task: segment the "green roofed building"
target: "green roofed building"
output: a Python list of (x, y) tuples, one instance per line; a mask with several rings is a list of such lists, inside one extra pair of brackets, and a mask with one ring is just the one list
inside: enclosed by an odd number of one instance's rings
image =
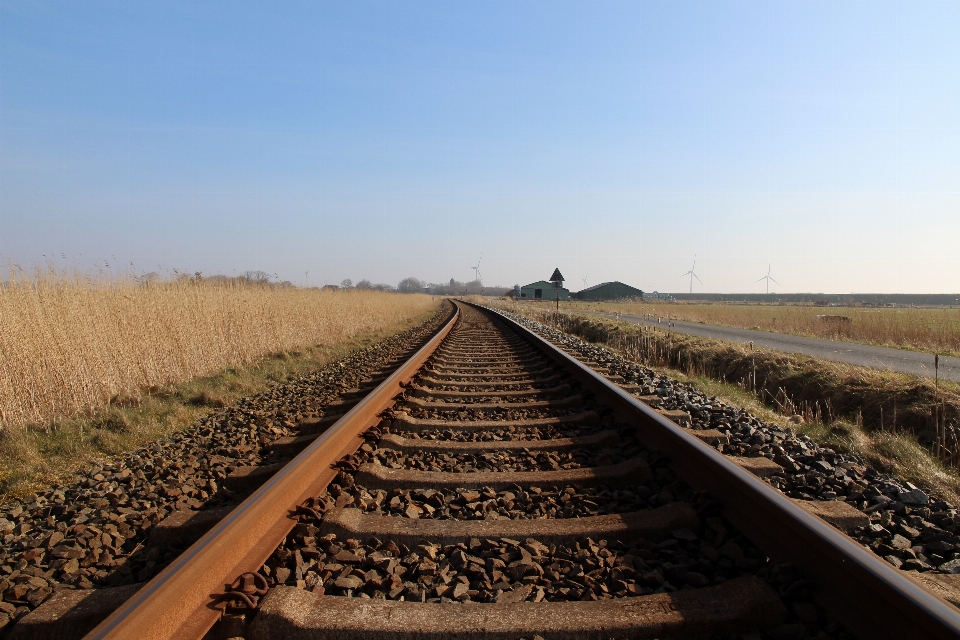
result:
[[(557, 292), (554, 283), (542, 280), (524, 286), (520, 288), (520, 299), (527, 299), (531, 300), (535, 299), (552, 300), (556, 300), (557, 296)], [(561, 287), (559, 290), (559, 300), (566, 300), (570, 298), (570, 293), (568, 289)]]
[(618, 281), (598, 284), (575, 293), (571, 296), (575, 299), (584, 300), (614, 300), (630, 298), (642, 299), (643, 295), (642, 291)]

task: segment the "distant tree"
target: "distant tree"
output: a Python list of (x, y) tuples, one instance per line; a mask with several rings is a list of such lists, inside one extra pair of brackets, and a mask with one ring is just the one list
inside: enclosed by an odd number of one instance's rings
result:
[(139, 284), (144, 285), (148, 285), (159, 282), (161, 278), (159, 274), (155, 272), (149, 272), (141, 275), (139, 279)]
[(353, 283), (351, 279), (345, 279), (341, 282), (340, 287), (343, 289), (349, 289), (353, 287)]
[(177, 281), (183, 283), (191, 283), (195, 284), (201, 282), (203, 278), (202, 272), (196, 272), (192, 275), (188, 273), (181, 272), (175, 268), (173, 272), (175, 275)]
[(438, 295), (459, 295), (465, 292), (471, 294), (494, 295), (504, 295), (509, 289), (505, 287), (493, 286), (485, 286), (481, 282), (476, 280), (464, 283), (452, 278), (448, 282), (425, 284), (424, 286), (429, 288), (431, 294)]
[(363, 279), (355, 285), (358, 290), (371, 290), (375, 288), (375, 284), (374, 286), (369, 279)]
[(261, 285), (269, 283), (271, 276), (267, 273), (260, 270), (253, 271), (245, 271), (242, 278), (248, 283), (253, 284), (259, 284)]
[(413, 277), (409, 277), (401, 280), (397, 287), (397, 291), (401, 293), (412, 293), (423, 292), (424, 283), (418, 279)]

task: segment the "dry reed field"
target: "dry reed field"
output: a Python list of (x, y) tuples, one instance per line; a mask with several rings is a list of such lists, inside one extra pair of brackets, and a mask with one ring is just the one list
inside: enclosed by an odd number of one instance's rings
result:
[[(749, 329), (753, 329), (813, 337), (843, 340), (888, 347), (909, 349), (956, 356), (960, 356), (960, 309), (932, 308), (882, 308), (751, 305), (707, 304), (605, 303), (575, 302), (561, 302), (561, 308), (584, 311), (600, 311), (656, 317)], [(848, 317), (850, 322), (828, 319), (817, 319), (818, 315)]]
[(48, 269), (28, 274), (12, 269), (0, 291), (0, 423), (7, 430), (33, 425), (45, 428), (61, 419), (80, 414), (91, 414), (119, 397), (133, 398), (152, 389), (163, 389), (194, 377), (249, 363), (265, 356), (311, 346), (336, 344), (363, 334), (395, 326), (419, 316), (440, 304), (429, 295), (360, 291), (337, 292), (249, 284), (185, 281), (142, 284), (134, 277), (88, 277), (82, 274)]

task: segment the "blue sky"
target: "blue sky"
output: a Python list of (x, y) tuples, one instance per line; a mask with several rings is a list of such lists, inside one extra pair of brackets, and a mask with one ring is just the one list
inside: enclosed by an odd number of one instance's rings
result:
[(134, 264), (139, 271), (168, 270), (229, 274), (257, 268), (303, 284), (339, 283), (344, 277), (394, 283), (409, 275), (430, 281), (469, 280), (481, 252), (484, 283), (510, 285), (544, 278), (558, 265), (573, 289), (616, 278), (647, 290), (683, 291), (695, 255), (703, 292), (761, 292), (768, 263), (783, 292), (959, 292), (960, 273), (960, 2), (681, 2), (383, 2), (227, 3), (15, 2), (0, 3), (0, 254), (27, 266), (51, 257), (76, 266)]

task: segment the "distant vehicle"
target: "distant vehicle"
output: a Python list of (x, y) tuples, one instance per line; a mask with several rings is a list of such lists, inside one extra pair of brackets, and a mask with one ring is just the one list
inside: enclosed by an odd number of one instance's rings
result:
[(651, 292), (653, 293), (648, 293), (644, 292), (642, 298), (645, 301), (655, 300), (666, 301), (676, 301), (675, 297), (670, 294), (666, 293), (660, 293), (656, 291)]

